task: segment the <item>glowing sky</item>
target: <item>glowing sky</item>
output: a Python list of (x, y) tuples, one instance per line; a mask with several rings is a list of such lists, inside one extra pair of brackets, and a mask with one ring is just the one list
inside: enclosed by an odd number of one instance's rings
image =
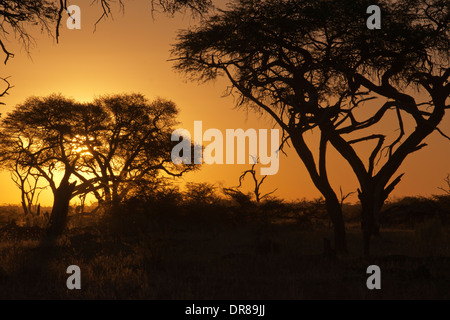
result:
[[(188, 15), (178, 14), (173, 19), (158, 13), (152, 20), (149, 1), (126, 1), (125, 14), (120, 13), (118, 6), (113, 6), (114, 19), (107, 19), (100, 22), (94, 34), (94, 24), (102, 12), (98, 6), (90, 6), (91, 0), (74, 0), (70, 3), (80, 6), (82, 11), (82, 30), (67, 30), (63, 21), (60, 43), (44, 34), (35, 33), (37, 47), (31, 48), (30, 56), (19, 46), (13, 36), (8, 40), (9, 49), (16, 54), (2, 69), (2, 76), (11, 76), (10, 80), (14, 86), (9, 95), (1, 99), (7, 105), (0, 108), (0, 112), (4, 115), (27, 97), (32, 95), (43, 96), (56, 92), (81, 101), (87, 101), (98, 95), (113, 93), (141, 92), (151, 99), (158, 96), (174, 101), (180, 109), (180, 128), (185, 128), (192, 131), (194, 120), (202, 120), (204, 129), (215, 128), (225, 131), (225, 129), (272, 128), (272, 120), (247, 111), (234, 109), (233, 97), (222, 97), (228, 83), (224, 80), (203, 84), (189, 82), (186, 77), (175, 72), (169, 59), (170, 45), (174, 43), (177, 31), (198, 23)], [(438, 194), (444, 178), (450, 170), (450, 142), (435, 133), (426, 142), (430, 145), (423, 150), (410, 156), (404, 164), (401, 171), (407, 173), (393, 196)], [(281, 155), (279, 173), (267, 179), (264, 192), (278, 188), (276, 195), (289, 199), (319, 197), (319, 193), (313, 185), (297, 154), (292, 150), (287, 150), (288, 157)], [(251, 166), (247, 165), (216, 165), (204, 167), (200, 172), (187, 175), (185, 181), (220, 183), (228, 187), (237, 185), (239, 174)], [(355, 191), (357, 185), (350, 169), (333, 151), (329, 153), (329, 172), (331, 180), (337, 191), (341, 185), (345, 192)], [(20, 202), (18, 190), (10, 180), (9, 173), (3, 171), (0, 175), (0, 203), (16, 203)], [(44, 194), (41, 203), (51, 205), (51, 194)], [(448, 132), (450, 127), (449, 116), (440, 127)]]

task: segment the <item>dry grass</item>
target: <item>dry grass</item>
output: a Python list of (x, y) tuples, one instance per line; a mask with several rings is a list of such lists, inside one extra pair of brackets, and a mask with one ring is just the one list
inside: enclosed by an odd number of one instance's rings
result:
[[(384, 230), (381, 237), (373, 241), (373, 259), (367, 260), (361, 257), (361, 236), (358, 228), (350, 228), (348, 234), (349, 254), (334, 260), (325, 259), (322, 255), (322, 237), (331, 237), (330, 231), (323, 227), (303, 232), (297, 223), (268, 223), (242, 220), (207, 218), (191, 219), (187, 216), (173, 216), (167, 219), (129, 218), (135, 220), (133, 226), (102, 222), (101, 228), (88, 227), (80, 229), (73, 229), (52, 248), (40, 248), (38, 239), (21, 240), (16, 238), (0, 242), (0, 298), (10, 299), (208, 299), (379, 299), (450, 298), (450, 266), (449, 229), (435, 221), (427, 221), (413, 230)], [(366, 289), (366, 268), (371, 264), (380, 265), (382, 272), (382, 290), (375, 292)], [(66, 290), (66, 268), (73, 264), (80, 266), (82, 273), (82, 290)]]
[[(54, 247), (40, 246), (41, 228), (9, 226), (0, 230), (0, 299), (244, 299), (450, 299), (450, 256), (449, 199), (444, 197), (435, 200), (408, 198), (387, 205), (381, 236), (372, 240), (372, 259), (362, 258), (362, 238), (358, 221), (358, 206), (346, 206), (349, 254), (333, 259), (323, 256), (323, 238), (333, 238), (321, 201), (292, 203), (272, 202), (261, 207), (247, 204), (245, 208), (218, 201), (211, 204), (195, 203), (189, 205), (166, 202), (149, 204), (131, 203), (124, 207), (120, 216), (103, 218), (73, 216), (67, 232)], [(366, 288), (366, 268), (373, 264), (379, 265), (382, 272), (382, 290), (372, 292)], [(74, 264), (81, 267), (82, 289), (71, 291), (66, 288), (67, 267)], [(14, 210), (8, 207), (9, 219)]]

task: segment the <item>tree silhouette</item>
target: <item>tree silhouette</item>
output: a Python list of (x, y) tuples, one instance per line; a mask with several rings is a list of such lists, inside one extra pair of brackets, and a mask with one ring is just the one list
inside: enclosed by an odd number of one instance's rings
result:
[[(236, 92), (240, 97), (238, 105), (263, 110), (275, 120), (285, 133), (284, 141), (290, 141), (306, 167), (314, 184), (325, 198), (327, 210), (334, 226), (336, 251), (346, 251), (345, 229), (340, 202), (328, 178), (326, 159), (328, 144), (332, 145), (352, 167), (360, 185), (359, 195), (362, 205), (362, 225), (364, 233), (365, 253), (369, 254), (370, 236), (376, 233), (382, 204), (401, 179), (401, 175), (391, 180), (406, 157), (424, 146), (422, 142), (428, 135), (437, 130), (447, 108), (445, 103), (450, 91), (448, 62), (449, 40), (448, 8), (445, 1), (353, 1), (270, 0), (264, 1), (242, 0), (204, 22), (197, 28), (181, 32), (172, 51), (177, 69), (206, 82), (224, 74), (233, 85), (229, 93)], [(371, 129), (391, 114), (397, 115), (400, 135), (384, 148), (387, 133), (367, 134), (367, 129)], [(381, 31), (368, 29), (365, 22), (367, 6), (378, 4), (383, 11), (383, 26)], [(354, 144), (374, 141), (376, 145), (367, 160), (358, 154)], [(363, 116), (370, 112), (375, 98), (387, 100), (377, 106), (374, 114), (363, 120), (357, 120), (356, 111), (364, 111)], [(307, 133), (313, 130), (319, 134), (318, 156), (314, 157), (314, 145), (308, 144)], [(409, 92), (412, 87), (430, 96), (430, 102), (418, 103)], [(403, 115), (410, 115), (417, 126), (410, 134), (406, 135)], [(378, 161), (383, 155), (384, 164), (376, 171)]]
[(139, 94), (99, 97), (94, 103), (82, 104), (58, 95), (41, 98), (30, 98), (20, 105), (2, 121), (0, 137), (1, 152), (0, 159), (4, 165), (12, 163), (24, 170), (29, 170), (37, 173), (47, 182), (53, 193), (54, 201), (50, 219), (49, 233), (53, 235), (61, 235), (66, 224), (69, 204), (71, 198), (93, 192), (99, 201), (112, 204), (114, 209), (126, 197), (132, 183), (139, 183), (140, 179), (157, 178), (161, 172), (177, 177), (194, 167), (176, 166), (171, 163), (171, 155), (172, 143), (170, 137), (178, 110), (173, 103), (161, 99), (150, 102)]
[[(18, 161), (16, 161), (13, 165), (9, 170), (13, 181), (20, 190), (21, 192), (21, 203), (25, 216), (30, 215), (34, 215), (38, 213), (39, 203), (39, 198), (41, 193), (45, 188), (44, 186), (40, 186), (39, 182), (42, 180), (42, 176), (33, 169), (32, 167), (22, 168)], [(20, 158), (19, 156), (17, 160)]]
[[(71, 196), (75, 189), (75, 183), (69, 181), (75, 169), (75, 165), (80, 158), (81, 154), (77, 153), (72, 146), (72, 119), (76, 109), (83, 107), (75, 101), (58, 96), (52, 96), (45, 98), (30, 98), (20, 105), (2, 121), (2, 137), (1, 141), (2, 149), (1, 154), (2, 162), (14, 161), (23, 168), (36, 170), (46, 181), (53, 192), (54, 198), (53, 210), (51, 214), (52, 228), (55, 233), (61, 232), (67, 216), (69, 203)], [(57, 171), (61, 172), (62, 178), (58, 179), (55, 175)]]
[(80, 167), (75, 174), (82, 182), (88, 183), (93, 179), (86, 179), (85, 176), (95, 176), (99, 183), (96, 189), (102, 190), (102, 194), (97, 193), (98, 199), (117, 206), (122, 200), (126, 199), (130, 191), (138, 184), (146, 185), (162, 172), (173, 177), (180, 177), (186, 172), (194, 169), (198, 166), (173, 165), (171, 158), (171, 152), (174, 144), (171, 140), (171, 135), (176, 124), (176, 117), (178, 110), (174, 103), (166, 100), (158, 99), (151, 103), (143, 96), (139, 94), (104, 96), (94, 101), (90, 111), (85, 111), (81, 118), (83, 129), (79, 131), (79, 148), (83, 149), (86, 154), (81, 160)]
[(255, 199), (257, 203), (260, 203), (262, 199), (269, 197), (272, 194), (278, 190), (278, 188), (275, 189), (270, 192), (263, 194), (262, 195), (261, 188), (261, 187), (265, 180), (268, 176), (267, 175), (263, 176), (260, 180), (258, 180), (255, 168), (257, 164), (257, 162), (252, 165), (251, 169), (244, 171), (239, 178), (239, 184), (240, 185), (235, 188), (239, 189), (244, 181), (245, 177), (249, 174), (251, 177), (253, 181), (254, 186), (253, 193), (255, 195)]
[(214, 204), (217, 200), (216, 189), (217, 189), (215, 185), (210, 183), (200, 183), (188, 182), (185, 187), (186, 189), (183, 194), (185, 202), (190, 204), (203, 206), (210, 205)]
[[(356, 120), (353, 107), (344, 111), (346, 115), (341, 121), (342, 127), (327, 128), (330, 142), (345, 158), (354, 170), (360, 185), (358, 192), (362, 207), (362, 225), (364, 233), (364, 251), (367, 256), (370, 252), (370, 237), (379, 232), (380, 211), (386, 199), (400, 181), (403, 175), (394, 176), (408, 156), (426, 146), (424, 140), (435, 131), (448, 139), (448, 136), (438, 127), (449, 107), (446, 103), (450, 93), (449, 75), (450, 30), (448, 2), (439, 0), (430, 1), (416, 0), (417, 1), (379, 2), (383, 12), (383, 32), (379, 34), (371, 32), (350, 32), (341, 39), (352, 49), (353, 55), (350, 59), (349, 49), (344, 46), (333, 62), (337, 71), (343, 73), (352, 99), (357, 94), (367, 94), (384, 98), (386, 102), (380, 103), (374, 114), (361, 121)], [(372, 128), (389, 115), (393, 115), (397, 122), (398, 135), (392, 138), (386, 133), (369, 134), (363, 129)], [(367, 169), (353, 145), (368, 141), (376, 141), (376, 145), (367, 162)], [(346, 140), (341, 136), (351, 134), (361, 130), (360, 137)], [(379, 164), (381, 156), (385, 156), (383, 163)]]

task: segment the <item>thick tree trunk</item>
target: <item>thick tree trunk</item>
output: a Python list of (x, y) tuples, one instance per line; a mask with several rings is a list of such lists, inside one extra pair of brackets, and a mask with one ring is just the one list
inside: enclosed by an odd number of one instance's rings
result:
[(370, 244), (372, 236), (376, 236), (379, 235), (380, 225), (380, 216), (381, 208), (384, 202), (382, 197), (376, 192), (370, 192), (360, 193), (359, 196), (362, 208), (362, 225), (364, 249), (363, 253), (365, 257), (369, 257), (371, 253), (371, 248)]
[(331, 220), (333, 225), (334, 237), (335, 249), (336, 253), (347, 253), (347, 245), (346, 238), (345, 223), (343, 217), (342, 208), (337, 198), (333, 196), (330, 196), (325, 198), (327, 211)]
[(121, 211), (121, 204), (122, 200), (119, 194), (118, 185), (117, 183), (113, 183), (111, 195), (111, 201), (110, 205), (111, 213), (112, 215), (116, 216), (120, 215)]
[(62, 182), (56, 190), (54, 194), (54, 201), (49, 224), (48, 230), (48, 234), (55, 237), (59, 237), (63, 232), (66, 226), (67, 222), (67, 218), (69, 209), (69, 205), (76, 183)]
[(370, 255), (370, 242), (371, 238), (370, 223), (370, 214), (369, 210), (363, 208), (362, 211), (362, 222), (363, 242), (363, 253), (365, 257), (369, 257)]
[[(327, 140), (322, 136), (321, 140), (319, 166), (319, 171), (317, 171), (316, 163), (312, 154), (301, 135), (295, 139), (291, 139), (292, 143), (301, 159), (306, 167), (314, 184), (324, 197), (326, 204), (327, 212), (332, 222), (335, 242), (335, 249), (336, 253), (347, 253), (345, 225), (343, 217), (341, 205), (337, 197), (328, 180), (326, 169), (326, 152)], [(295, 136), (297, 132), (292, 132), (290, 136)]]

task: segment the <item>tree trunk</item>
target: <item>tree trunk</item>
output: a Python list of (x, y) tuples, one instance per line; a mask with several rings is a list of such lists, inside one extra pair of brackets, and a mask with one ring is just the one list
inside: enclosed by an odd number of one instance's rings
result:
[[(331, 220), (333, 225), (335, 244), (335, 249), (336, 253), (347, 253), (345, 225), (343, 217), (341, 204), (330, 184), (327, 176), (326, 165), (326, 154), (327, 138), (324, 137), (322, 132), (319, 161), (319, 173), (314, 158), (314, 157), (301, 135), (294, 139), (291, 138), (293, 145), (302, 161), (306, 167), (314, 184), (324, 197), (326, 204), (327, 212)], [(297, 132), (290, 132), (291, 136), (295, 136)]]
[(332, 222), (333, 226), (334, 235), (335, 249), (336, 253), (347, 253), (347, 247), (346, 236), (345, 225), (343, 217), (342, 208), (337, 197), (330, 196), (325, 198), (327, 211)]
[(369, 257), (370, 255), (370, 242), (371, 238), (370, 225), (370, 213), (368, 209), (363, 207), (365, 206), (363, 204), (362, 215), (362, 222), (363, 242), (363, 253), (365, 257)]
[(363, 253), (365, 257), (369, 257), (371, 253), (370, 245), (371, 237), (379, 235), (380, 225), (380, 216), (381, 208), (384, 202), (379, 193), (371, 191), (370, 192), (366, 191), (367, 192), (360, 192), (359, 196), (362, 208), (362, 225), (364, 249)]
[(118, 185), (116, 182), (113, 182), (111, 195), (111, 199), (110, 208), (111, 212), (110, 212), (113, 216), (117, 216), (120, 215), (121, 211), (121, 197), (119, 196)]
[(24, 211), (24, 215), (27, 216), (29, 212), (28, 208), (24, 200), (23, 199), (21, 203), (22, 207), (23, 211)]
[(67, 218), (69, 209), (69, 205), (76, 183), (62, 182), (59, 186), (54, 193), (54, 201), (49, 223), (48, 232), (50, 236), (59, 237), (63, 232), (66, 226), (67, 222)]

